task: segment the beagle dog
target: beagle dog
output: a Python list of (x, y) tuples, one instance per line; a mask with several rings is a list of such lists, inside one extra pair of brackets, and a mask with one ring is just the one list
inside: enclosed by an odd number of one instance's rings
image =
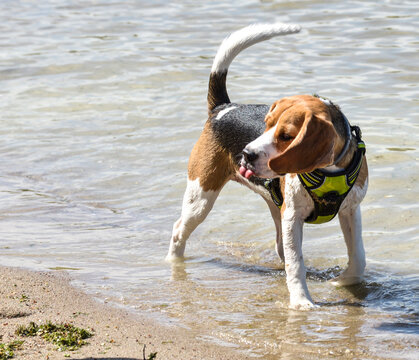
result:
[(337, 215), (344, 235), (349, 259), (347, 268), (332, 282), (338, 285), (351, 285), (361, 282), (366, 264), (362, 236), (360, 203), (366, 194), (368, 181), (368, 173), (364, 147), (358, 127), (351, 127), (339, 107), (328, 100), (308, 95), (298, 95), (282, 98), (271, 105), (244, 105), (230, 102), (226, 87), (226, 79), (228, 68), (234, 58), (247, 47), (275, 36), (300, 32), (300, 27), (295, 25), (271, 24), (267, 25), (252, 25), (235, 32), (223, 41), (214, 60), (209, 80), (208, 101), (209, 116), (199, 139), (193, 148), (188, 165), (188, 179), (183, 201), (181, 216), (174, 225), (167, 260), (171, 261), (183, 258), (187, 239), (198, 225), (206, 218), (222, 188), (230, 179), (240, 183), (261, 195), (268, 205), (276, 227), (276, 252), (285, 266), (290, 299), (290, 309), (308, 309), (316, 307), (308, 291), (302, 252), (303, 222), (317, 223), (327, 221)]

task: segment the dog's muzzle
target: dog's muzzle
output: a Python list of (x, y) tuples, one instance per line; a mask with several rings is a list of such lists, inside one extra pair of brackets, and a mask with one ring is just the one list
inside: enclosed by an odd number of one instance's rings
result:
[(251, 163), (257, 160), (259, 156), (255, 151), (251, 150), (245, 148), (242, 153), (244, 161), (249, 164), (253, 164)]
[(240, 164), (241, 165), (239, 171), (241, 175), (247, 179), (255, 175), (253, 163), (255, 161), (258, 159), (259, 155), (255, 152), (251, 150), (245, 148), (242, 152), (242, 158)]

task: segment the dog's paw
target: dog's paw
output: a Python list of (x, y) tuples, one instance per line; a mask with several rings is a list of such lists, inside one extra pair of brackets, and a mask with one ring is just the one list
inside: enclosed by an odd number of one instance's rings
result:
[(358, 284), (362, 282), (363, 280), (363, 276), (360, 276), (348, 275), (344, 273), (334, 279), (330, 280), (330, 283), (335, 286), (349, 286)]
[(313, 302), (306, 298), (302, 298), (298, 299), (294, 299), (290, 301), (290, 303), (289, 308), (295, 310), (301, 310), (305, 311), (314, 309), (319, 307), (319, 306), (313, 303)]
[(175, 253), (169, 252), (166, 257), (165, 260), (166, 262), (171, 263), (179, 263), (184, 261), (184, 256), (179, 256)]

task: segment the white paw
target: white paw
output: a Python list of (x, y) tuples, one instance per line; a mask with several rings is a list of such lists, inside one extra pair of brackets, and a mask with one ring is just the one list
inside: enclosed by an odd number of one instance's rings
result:
[(319, 306), (314, 304), (313, 302), (306, 298), (302, 298), (297, 300), (295, 299), (291, 301), (290, 302), (290, 309), (297, 310), (311, 310), (319, 307)]
[(280, 259), (279, 260), (276, 264), (277, 269), (280, 270), (285, 270), (285, 262)]
[(335, 286), (349, 286), (358, 284), (362, 282), (363, 280), (363, 276), (359, 276), (347, 275), (344, 273), (334, 279), (330, 280), (331, 284)]
[(179, 256), (174, 253), (169, 252), (166, 257), (165, 260), (167, 262), (171, 263), (175, 263), (184, 261), (184, 256)]

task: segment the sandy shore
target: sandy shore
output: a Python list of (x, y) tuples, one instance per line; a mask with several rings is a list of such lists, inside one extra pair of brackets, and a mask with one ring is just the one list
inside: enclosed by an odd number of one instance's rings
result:
[[(247, 359), (244, 355), (223, 347), (201, 342), (186, 330), (173, 327), (165, 327), (150, 320), (100, 303), (91, 297), (72, 287), (69, 283), (69, 276), (65, 273), (40, 273), (11, 268), (0, 267), (0, 343), (9, 343), (16, 340), (24, 340), (22, 348), (15, 351), (15, 359), (113, 359), (143, 359), (143, 344), (146, 344), (145, 359), (157, 351), (157, 360), (222, 359)], [(21, 324), (26, 326), (32, 321), (40, 324), (49, 321), (57, 323), (69, 323), (92, 331), (95, 335), (87, 340), (88, 344), (75, 351), (58, 351), (55, 346), (39, 337), (20, 337), (14, 333)]]

